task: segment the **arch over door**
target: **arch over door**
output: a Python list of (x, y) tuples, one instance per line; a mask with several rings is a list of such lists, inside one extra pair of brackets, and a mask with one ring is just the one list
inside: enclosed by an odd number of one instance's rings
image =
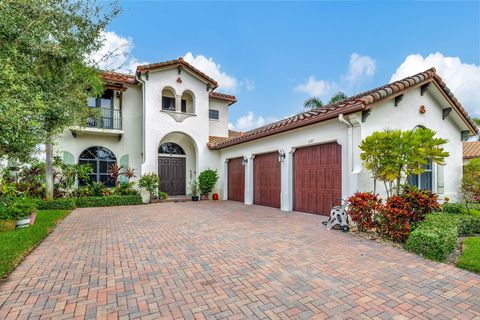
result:
[(278, 160), (278, 152), (273, 152), (271, 153), (256, 155), (253, 162), (254, 166), (254, 204), (280, 208), (281, 177), (280, 176), (281, 171), (280, 164)]
[(334, 200), (341, 197), (342, 168), (341, 163), (341, 147), (337, 142), (330, 143), (301, 148), (296, 150), (293, 157), (294, 177), (294, 210), (311, 213), (325, 215), (329, 215), (331, 203)]
[(228, 164), (228, 200), (244, 202), (245, 186), (245, 167), (242, 163), (243, 159), (242, 157), (239, 158), (229, 159)]

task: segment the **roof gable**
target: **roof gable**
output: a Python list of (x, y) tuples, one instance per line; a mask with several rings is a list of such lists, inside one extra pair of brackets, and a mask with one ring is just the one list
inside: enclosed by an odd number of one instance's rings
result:
[(186, 70), (198, 78), (211, 85), (213, 90), (218, 87), (218, 83), (203, 72), (196, 68), (192, 65), (187, 62), (181, 57), (177, 59), (163, 62), (137, 66), (137, 73), (143, 74), (150, 71), (163, 70), (177, 68)]

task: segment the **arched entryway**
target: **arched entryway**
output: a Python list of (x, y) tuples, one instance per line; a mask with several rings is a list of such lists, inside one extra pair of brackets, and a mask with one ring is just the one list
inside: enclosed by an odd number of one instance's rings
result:
[(190, 181), (196, 176), (196, 146), (192, 138), (182, 133), (176, 132), (167, 134), (161, 141), (158, 150), (158, 172), (160, 181), (159, 190), (166, 193), (170, 196), (188, 195)]
[[(112, 165), (118, 163), (115, 155), (112, 151), (107, 148), (99, 146), (95, 146), (87, 149), (82, 152), (79, 157), (79, 164), (89, 164), (92, 168), (92, 172), (89, 176), (91, 181), (100, 182), (104, 183), (106, 186), (110, 187), (114, 186), (114, 182), (109, 179), (108, 168)], [(79, 181), (80, 185), (87, 183), (87, 181)]]

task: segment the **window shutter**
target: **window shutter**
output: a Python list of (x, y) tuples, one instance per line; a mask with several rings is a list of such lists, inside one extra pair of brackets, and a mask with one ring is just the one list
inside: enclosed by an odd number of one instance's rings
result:
[(437, 193), (439, 194), (443, 194), (444, 192), (444, 166), (440, 165), (437, 165)]

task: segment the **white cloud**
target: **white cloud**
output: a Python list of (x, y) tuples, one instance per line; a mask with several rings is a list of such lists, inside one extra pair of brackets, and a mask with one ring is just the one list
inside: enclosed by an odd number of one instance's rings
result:
[(103, 42), (103, 46), (95, 53), (89, 57), (91, 62), (98, 68), (103, 70), (107, 70), (128, 73), (134, 73), (138, 65), (147, 64), (147, 62), (140, 62), (133, 56), (131, 54), (133, 47), (133, 40), (130, 38), (126, 38), (119, 35), (114, 32), (108, 31), (102, 31)]
[(376, 61), (369, 56), (364, 56), (354, 53), (350, 56), (349, 67), (346, 77), (345, 77), (348, 82), (349, 86), (354, 86), (358, 81), (363, 79), (367, 77), (371, 77), (375, 74), (376, 66)]
[(242, 86), (248, 91), (253, 91), (255, 88), (255, 81), (250, 79), (246, 79), (246, 77), (242, 82)]
[(333, 82), (322, 80), (317, 80), (314, 76), (310, 76), (307, 81), (296, 86), (295, 89), (296, 92), (301, 92), (306, 93), (310, 96), (320, 96), (320, 97), (329, 95), (333, 93), (337, 90), (337, 85)]
[(239, 87), (239, 83), (235, 77), (229, 75), (221, 70), (221, 65), (216, 63), (212, 58), (208, 58), (202, 55), (198, 55), (194, 56), (191, 52), (186, 53), (183, 58), (183, 59), (206, 74), (210, 77), (214, 79), (219, 83), (219, 87), (227, 91), (234, 92)]
[(446, 83), (449, 88), (466, 109), (472, 114), (480, 117), (480, 66), (472, 64), (463, 63), (459, 57), (449, 57), (445, 56), (441, 53), (437, 52), (424, 57), (419, 54), (412, 54), (406, 57), (403, 63), (400, 65), (392, 76), (390, 81), (395, 81), (424, 71), (434, 66), (438, 73)]
[(277, 119), (275, 118), (270, 118), (268, 117), (266, 118), (262, 116), (261, 115), (257, 116), (252, 112), (250, 111), (245, 115), (241, 117), (236, 120), (235, 124), (229, 123), (229, 129), (232, 130), (242, 131), (246, 131), (266, 125), (266, 124), (271, 123), (277, 121)]
[(314, 76), (310, 76), (306, 82), (297, 85), (294, 89), (297, 92), (306, 93), (310, 96), (314, 96), (322, 98), (328, 101), (335, 92), (339, 91), (348, 92), (355, 88), (358, 83), (375, 75), (376, 67), (376, 62), (372, 57), (361, 55), (357, 53), (352, 53), (350, 57), (348, 69), (346, 74), (340, 77), (339, 81), (333, 81), (318, 79)]

